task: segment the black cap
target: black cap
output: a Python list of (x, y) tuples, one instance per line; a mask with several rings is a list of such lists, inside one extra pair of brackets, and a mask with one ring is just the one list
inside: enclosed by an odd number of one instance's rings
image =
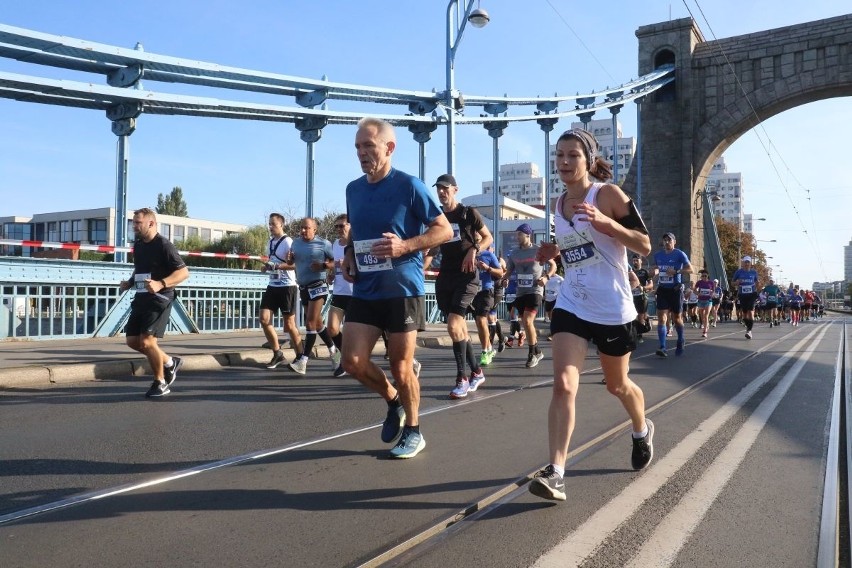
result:
[(457, 186), (456, 180), (453, 175), (449, 174), (441, 174), (437, 179), (433, 186), (441, 186), (446, 187), (453, 186)]

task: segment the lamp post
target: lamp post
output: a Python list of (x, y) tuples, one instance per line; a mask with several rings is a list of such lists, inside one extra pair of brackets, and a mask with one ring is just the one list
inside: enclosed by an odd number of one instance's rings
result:
[(447, 173), (454, 174), (455, 166), (455, 112), (464, 108), (464, 103), (460, 94), (455, 90), (454, 71), (454, 62), (457, 49), (468, 21), (474, 26), (480, 28), (485, 26), (490, 20), (488, 13), (479, 7), (479, 0), (476, 0), (476, 9), (474, 9), (474, 0), (464, 0), (464, 7), (460, 4), (460, 0), (449, 0), (447, 11), (446, 78), (445, 102), (447, 115)]

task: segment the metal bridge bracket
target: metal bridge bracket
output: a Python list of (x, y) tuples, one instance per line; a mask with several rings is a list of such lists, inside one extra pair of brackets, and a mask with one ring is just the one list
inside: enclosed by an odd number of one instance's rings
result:
[(508, 121), (496, 121), (494, 122), (490, 122), (483, 125), (488, 132), (490, 137), (496, 139), (502, 136), (504, 132), (504, 130), (508, 125)]
[(409, 131), (413, 134), (414, 140), (419, 143), (426, 143), (431, 139), (431, 135), (437, 128), (437, 123), (415, 123), (408, 126)]
[(296, 102), (301, 106), (310, 108), (321, 104), (327, 100), (328, 96), (328, 89), (321, 89), (319, 90), (302, 93), (295, 97)]
[(109, 120), (114, 121), (133, 118), (133, 119), (138, 118), (143, 111), (143, 107), (141, 103), (123, 102), (112, 106), (106, 109), (106, 115)]
[(107, 74), (107, 82), (110, 86), (123, 88), (135, 86), (142, 78), (144, 73), (144, 67), (140, 62), (123, 68), (116, 69)]
[(128, 118), (126, 119), (118, 120), (112, 122), (111, 131), (117, 136), (129, 136), (135, 131), (136, 125), (136, 118)]

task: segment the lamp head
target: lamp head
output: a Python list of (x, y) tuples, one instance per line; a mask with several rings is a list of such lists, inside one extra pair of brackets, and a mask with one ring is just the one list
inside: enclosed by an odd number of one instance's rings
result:
[(478, 8), (473, 10), (469, 16), (468, 20), (473, 26), (477, 28), (481, 28), (487, 25), (490, 21), (490, 17), (485, 9)]

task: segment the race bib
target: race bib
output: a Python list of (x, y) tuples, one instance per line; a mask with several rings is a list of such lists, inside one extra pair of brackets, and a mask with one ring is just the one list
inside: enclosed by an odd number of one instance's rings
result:
[(518, 274), (517, 279), (517, 283), (518, 287), (527, 288), (533, 287), (533, 283), (534, 275), (530, 274)]
[(639, 297), (644, 295), (644, 291), (641, 287), (637, 287), (632, 289), (632, 293), (634, 297)]
[(452, 229), (453, 233), (452, 237), (446, 242), (455, 242), (460, 240), (460, 228), (458, 224), (459, 223), (451, 223), (450, 225)]
[(563, 263), (566, 267), (570, 267), (574, 268), (582, 266), (590, 266), (599, 263), (602, 259), (593, 244), (592, 238), (588, 228), (581, 231), (574, 232), (559, 236), (557, 240)]
[(384, 239), (369, 239), (369, 240), (354, 241), (354, 252), (358, 270), (362, 272), (367, 272), (391, 270), (393, 268), (391, 259), (378, 257), (371, 253), (371, 248), (373, 244)]
[(773, 295), (769, 295), (771, 296), (767, 296), (767, 301), (770, 302), (777, 302), (777, 297)]
[(504, 299), (504, 300), (507, 304), (510, 303), (514, 302), (516, 298), (516, 294), (505, 294)]
[(753, 293), (753, 286), (749, 285), (742, 285), (740, 288), (740, 292), (743, 294), (749, 294)]
[(139, 292), (147, 293), (146, 284), (146, 280), (151, 279), (151, 273), (143, 273), (139, 274), (134, 274), (134, 286), (136, 291)]
[(309, 300), (314, 300), (322, 296), (327, 296), (328, 292), (328, 287), (325, 283), (312, 288), (308, 288), (308, 294)]

